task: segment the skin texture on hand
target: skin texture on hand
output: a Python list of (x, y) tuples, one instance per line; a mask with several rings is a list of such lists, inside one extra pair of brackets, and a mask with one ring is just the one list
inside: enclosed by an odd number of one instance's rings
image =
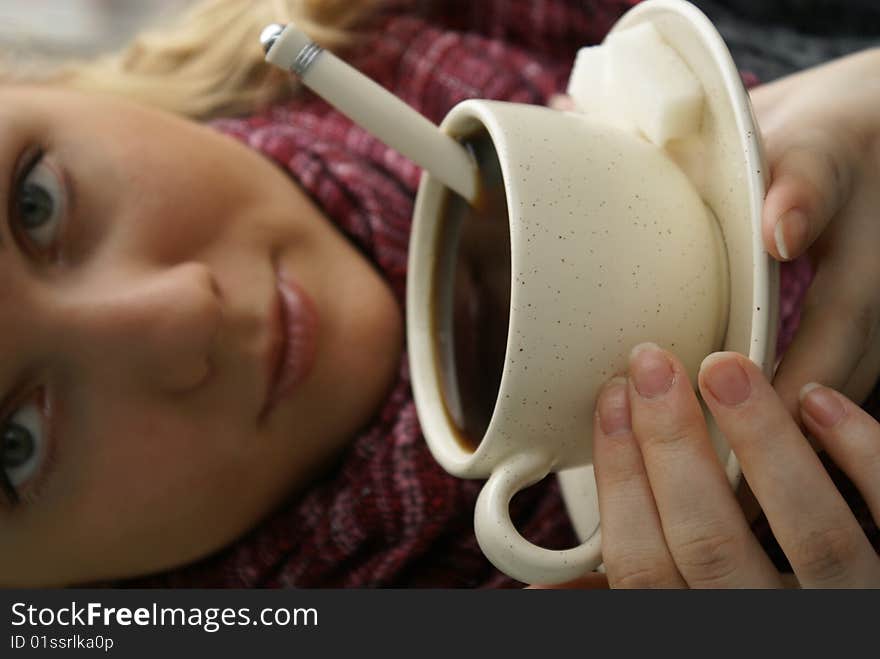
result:
[(764, 139), (771, 177), (763, 212), (763, 238), (767, 251), (779, 260), (791, 260), (808, 253), (816, 274), (805, 300), (800, 327), (774, 378), (774, 385), (789, 412), (797, 419), (798, 393), (806, 382), (816, 381), (840, 390), (857, 402), (865, 399), (880, 374), (880, 344), (877, 340), (877, 327), (880, 320), (880, 259), (875, 258), (880, 239), (880, 186), (876, 185), (880, 163), (880, 113), (880, 49), (872, 49), (755, 89), (751, 96)]
[[(783, 587), (787, 584), (759, 545), (736, 501), (712, 446), (696, 395), (678, 358), (652, 344), (641, 344), (632, 353), (627, 377), (607, 382), (597, 402), (594, 429), (594, 454), (602, 527), (602, 549), (610, 587)], [(880, 587), (880, 559), (783, 402), (755, 364), (737, 353), (715, 353), (702, 362), (698, 388), (733, 451), (802, 587)], [(880, 425), (851, 401), (829, 388), (811, 384), (801, 391), (799, 407), (804, 424), (859, 489), (875, 519), (880, 518)], [(601, 578), (591, 574), (589, 585), (601, 586)]]

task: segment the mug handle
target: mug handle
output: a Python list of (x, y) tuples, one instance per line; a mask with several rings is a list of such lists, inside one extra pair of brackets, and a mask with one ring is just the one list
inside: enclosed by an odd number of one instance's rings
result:
[(552, 550), (540, 547), (522, 537), (513, 524), (510, 516), (509, 505), (515, 493), (539, 481), (549, 473), (552, 461), (547, 455), (533, 454), (519, 454), (510, 458), (495, 469), (479, 494), (475, 509), (475, 533), (482, 551), (496, 567), (513, 578), (528, 584), (553, 585), (573, 580), (596, 568), (601, 561), (600, 545), (601, 541), (598, 530), (580, 545), (566, 550)]

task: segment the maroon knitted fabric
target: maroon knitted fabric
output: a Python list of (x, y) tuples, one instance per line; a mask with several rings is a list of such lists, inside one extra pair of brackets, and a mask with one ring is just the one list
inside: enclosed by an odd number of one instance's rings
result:
[[(450, 477), (434, 462), (420, 433), (405, 360), (395, 388), (371, 424), (355, 438), (334, 471), (298, 497), (291, 498), (260, 525), (231, 546), (190, 566), (131, 583), (140, 586), (345, 586), (443, 586), (450, 587), (511, 586), (518, 585), (494, 569), (481, 554), (473, 534), (473, 508), (481, 483)], [(577, 47), (599, 41), (613, 22), (634, 1), (534, 0), (455, 1), (442, 3), (443, 11), (409, 12), (417, 2), (400, 2), (401, 9), (382, 17), (375, 39), (348, 57), (355, 66), (433, 120), (439, 121), (454, 104), (468, 97), (492, 98), (539, 104), (564, 88)], [(246, 118), (216, 121), (215, 127), (260, 151), (284, 169), (383, 273), (403, 306), (407, 244), (414, 196), (420, 173), (416, 166), (357, 127), (309, 93), (292, 102)], [(548, 547), (569, 547), (576, 542), (554, 479), (550, 478), (515, 497), (512, 514), (523, 535)], [(793, 330), (798, 300), (810, 275), (786, 277), (785, 342)]]

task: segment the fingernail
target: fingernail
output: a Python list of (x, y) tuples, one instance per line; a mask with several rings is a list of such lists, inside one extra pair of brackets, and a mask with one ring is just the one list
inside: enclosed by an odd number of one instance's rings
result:
[(714, 353), (703, 359), (700, 370), (700, 377), (713, 396), (721, 403), (727, 406), (735, 406), (744, 402), (749, 398), (751, 391), (751, 384), (748, 376), (733, 353)]
[(597, 409), (601, 429), (607, 436), (627, 433), (631, 430), (630, 413), (626, 387), (626, 378), (616, 377), (609, 381), (602, 389), (597, 405)]
[(838, 422), (844, 414), (845, 410), (840, 400), (831, 390), (816, 383), (812, 382), (805, 385), (801, 390), (799, 396), (801, 405), (808, 415), (821, 426), (831, 428)]
[(803, 211), (796, 209), (792, 209), (783, 214), (777, 221), (774, 232), (775, 240), (778, 252), (783, 260), (789, 260), (791, 257), (791, 252), (788, 246), (793, 246), (801, 247), (806, 237), (807, 229), (807, 218)]
[(673, 383), (674, 375), (671, 362), (659, 346), (653, 343), (642, 343), (633, 348), (630, 355), (630, 373), (637, 391), (644, 398), (655, 398), (664, 394), (668, 391)]

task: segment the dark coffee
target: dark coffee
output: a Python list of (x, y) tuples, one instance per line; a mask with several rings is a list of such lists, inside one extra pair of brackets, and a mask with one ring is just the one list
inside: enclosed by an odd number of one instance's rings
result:
[(480, 177), (479, 194), (473, 206), (450, 191), (438, 227), (438, 254), (433, 286), (433, 317), (435, 345), (441, 389), (448, 417), (457, 430), (458, 442), (468, 451), (476, 450), (487, 429), (495, 407), (504, 366), (510, 311), (511, 263), (509, 220), (501, 169), (495, 149), (487, 133), (483, 131), (465, 141), (477, 161)]

